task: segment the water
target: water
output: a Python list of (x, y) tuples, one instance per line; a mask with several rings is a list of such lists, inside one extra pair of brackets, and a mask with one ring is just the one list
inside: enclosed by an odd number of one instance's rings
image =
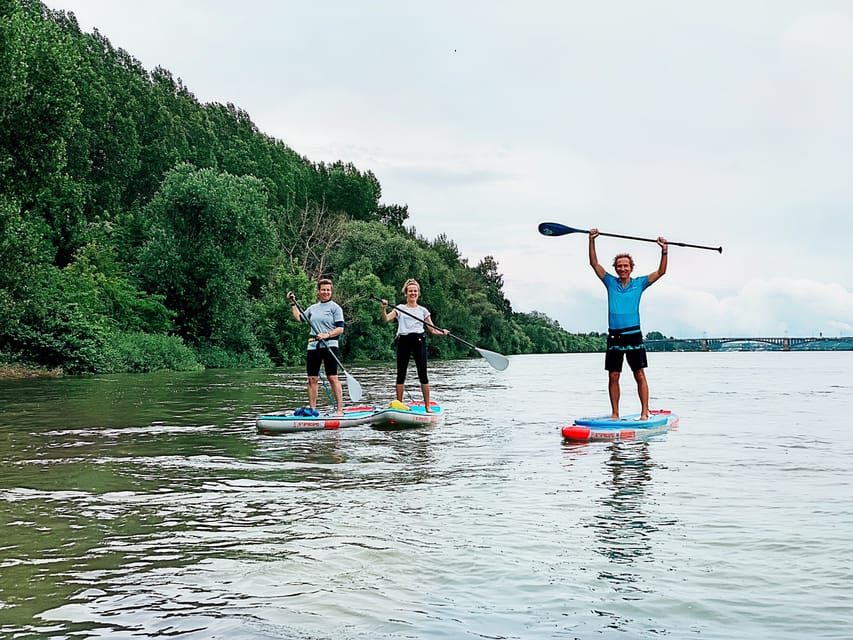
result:
[[(502, 373), (479, 361), (432, 363), (433, 395), (449, 413), (441, 427), (385, 433), (366, 427), (272, 437), (255, 434), (256, 414), (303, 403), (304, 392), (301, 372), (233, 371), (0, 382), (0, 638), (278, 638), (348, 640), (375, 638), (850, 638), (853, 610), (849, 587), (853, 568), (853, 435), (853, 359), (850, 352), (650, 353), (651, 406), (673, 410), (682, 417), (679, 429), (646, 442), (563, 444), (557, 429), (574, 417), (608, 412), (603, 355), (520, 356)], [(386, 367), (348, 367), (377, 404), (389, 401), (393, 373)], [(623, 413), (638, 410), (633, 380), (623, 380)]]

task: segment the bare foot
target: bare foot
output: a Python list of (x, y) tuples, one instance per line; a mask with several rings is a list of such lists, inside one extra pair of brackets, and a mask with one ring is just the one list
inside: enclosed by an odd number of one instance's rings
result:
[(619, 420), (620, 418), (618, 414), (611, 414), (610, 418), (608, 419), (615, 420)]

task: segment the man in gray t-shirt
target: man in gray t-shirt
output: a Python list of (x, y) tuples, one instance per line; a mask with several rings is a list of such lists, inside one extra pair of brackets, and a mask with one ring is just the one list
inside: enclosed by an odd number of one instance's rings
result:
[[(338, 346), (338, 337), (344, 332), (345, 326), (342, 307), (332, 300), (333, 286), (330, 279), (321, 279), (318, 283), (318, 302), (305, 309), (305, 315), (311, 329), (311, 333), (307, 347), (307, 361), (308, 391), (309, 407), (315, 415), (319, 415), (316, 411), (320, 368), (321, 364), (331, 387), (336, 407), (335, 416), (343, 416), (343, 399), (342, 388), (338, 375), (338, 362), (341, 358)], [(294, 320), (303, 321), (302, 315), (296, 303), (295, 294), (288, 292)]]

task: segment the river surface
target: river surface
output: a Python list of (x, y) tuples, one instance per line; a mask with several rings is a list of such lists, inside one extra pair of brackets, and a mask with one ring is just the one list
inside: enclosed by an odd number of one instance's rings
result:
[[(271, 437), (255, 434), (256, 414), (304, 404), (304, 374), (295, 370), (212, 371), (0, 382), (0, 638), (255, 638), (330, 639), (698, 638), (849, 639), (853, 634), (853, 358), (850, 352), (746, 352), (742, 353), (651, 353), (648, 374), (653, 406), (680, 414), (679, 428), (645, 442), (563, 444), (558, 429), (575, 417), (608, 413), (603, 354), (515, 356), (506, 372), (493, 371), (482, 359), (430, 363), (434, 397), (448, 413), (443, 425), (401, 432), (376, 431), (369, 426)], [(394, 384), (391, 366), (348, 367), (372, 402), (387, 405)], [(639, 410), (632, 378), (623, 375), (623, 414)]]

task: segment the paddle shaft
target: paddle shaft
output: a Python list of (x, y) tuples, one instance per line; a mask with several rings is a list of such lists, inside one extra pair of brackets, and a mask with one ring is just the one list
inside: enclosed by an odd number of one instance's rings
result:
[[(566, 235), (573, 233), (584, 233), (589, 234), (589, 230), (573, 228), (559, 223), (540, 223), (539, 230), (543, 235), (554, 236)], [(714, 247), (702, 245), (671, 241), (667, 241), (667, 245), (673, 245), (682, 247), (695, 248), (716, 251), (722, 254), (722, 247)], [(599, 235), (618, 238), (657, 243), (657, 239), (602, 232), (599, 231)]]
[[(430, 327), (438, 331), (445, 331), (440, 329), (434, 325), (420, 318), (409, 312), (405, 311), (398, 306), (394, 306), (393, 309), (417, 320), (421, 322), (426, 326)], [(475, 345), (449, 332), (446, 335), (472, 348), (479, 349)], [(377, 301), (381, 302), (381, 299), (372, 294), (370, 297)]]
[[(713, 247), (679, 242), (671, 241), (667, 241), (668, 245), (709, 250), (717, 251), (722, 253), (722, 247)], [(599, 230), (599, 235), (604, 236), (657, 243), (657, 239), (646, 238), (633, 236), (601, 232)], [(584, 231), (584, 233), (589, 233), (589, 231)]]
[[(447, 331), (446, 335), (475, 350), (494, 368), (501, 371), (507, 368), (509, 362), (507, 358), (501, 354), (477, 347), (477, 346)], [(438, 331), (444, 331), (434, 325), (419, 318), (413, 314), (403, 310), (399, 306), (395, 306), (394, 310), (405, 314)], [(373, 294), (369, 294), (371, 298), (381, 303), (383, 301)]]

